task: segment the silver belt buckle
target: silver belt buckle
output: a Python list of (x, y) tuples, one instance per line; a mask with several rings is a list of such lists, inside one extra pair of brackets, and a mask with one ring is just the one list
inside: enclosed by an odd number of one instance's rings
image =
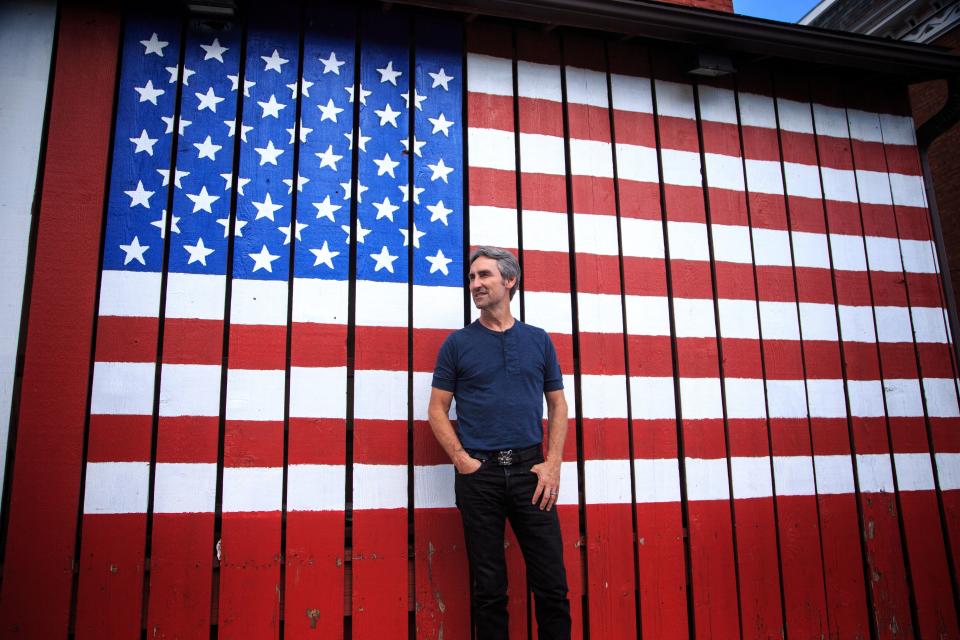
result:
[(499, 466), (509, 466), (513, 464), (513, 449), (507, 450), (496, 451), (495, 458)]

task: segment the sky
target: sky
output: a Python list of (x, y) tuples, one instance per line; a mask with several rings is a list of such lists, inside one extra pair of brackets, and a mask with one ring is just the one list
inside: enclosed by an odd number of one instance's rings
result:
[(818, 4), (818, 0), (733, 0), (734, 13), (743, 15), (793, 23), (797, 21), (805, 15), (809, 9)]

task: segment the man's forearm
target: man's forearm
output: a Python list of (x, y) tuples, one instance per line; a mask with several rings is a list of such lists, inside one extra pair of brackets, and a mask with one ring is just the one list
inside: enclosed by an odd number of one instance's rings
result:
[(559, 465), (562, 460), (564, 444), (568, 426), (568, 417), (565, 404), (562, 408), (549, 412), (548, 417), (548, 450), (546, 456), (548, 462)]
[(459, 459), (465, 456), (469, 458), (469, 455), (464, 449), (459, 439), (449, 418), (445, 415), (431, 414), (429, 417), (429, 422), (433, 433), (436, 439), (450, 459), (456, 465)]

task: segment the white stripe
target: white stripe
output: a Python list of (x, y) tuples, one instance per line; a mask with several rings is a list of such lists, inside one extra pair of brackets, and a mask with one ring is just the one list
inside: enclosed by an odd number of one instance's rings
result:
[(780, 127), (785, 131), (809, 134), (813, 134), (813, 124), (810, 106), (808, 103), (799, 102), (782, 98), (777, 98)]
[(571, 298), (569, 293), (562, 292), (525, 291), (524, 296), (526, 319), (529, 323), (542, 328), (552, 334), (572, 334), (572, 319)]
[(608, 108), (607, 93), (607, 73), (567, 66), (565, 70), (567, 93), (567, 102), (575, 104), (582, 104), (604, 108)]
[(720, 380), (716, 378), (679, 378), (679, 384), (682, 416), (684, 420), (711, 419), (723, 418), (720, 384)]
[(283, 469), (279, 467), (224, 467), (223, 475), (222, 513), (253, 512), (271, 512), (280, 510), (282, 503), (282, 491)]
[(561, 462), (560, 477), (560, 486), (557, 501), (557, 505), (571, 505), (575, 506), (579, 505), (579, 488), (577, 464), (575, 461)]
[(659, 176), (657, 150), (650, 147), (620, 143), (616, 143), (618, 179), (652, 183), (659, 183)]
[(304, 278), (296, 277), (294, 281), (293, 289), (292, 314), (293, 322), (314, 323), (342, 325), (347, 325), (348, 293), (348, 283), (344, 280), (329, 280), (317, 278)]
[(157, 272), (143, 272), (112, 270), (103, 270), (101, 277), (99, 316), (151, 317), (157, 317), (159, 312), (161, 274)]
[(939, 418), (951, 418), (960, 417), (960, 409), (958, 409), (955, 381), (951, 379), (923, 378), (923, 387), (929, 416)]
[(730, 461), (733, 490), (733, 498), (738, 499), (763, 498), (772, 497), (773, 489), (770, 466), (771, 462), (768, 457), (731, 457)]
[(153, 513), (214, 513), (215, 507), (217, 472), (217, 465), (212, 463), (158, 463), (156, 466)]
[(343, 465), (292, 464), (287, 467), (287, 511), (343, 511), (345, 494), (345, 471)]
[(822, 198), (820, 170), (817, 166), (788, 162), (783, 162), (784, 172), (786, 180), (787, 195), (820, 200)]
[(938, 273), (934, 245), (929, 241), (907, 240), (900, 240), (900, 247), (904, 268), (907, 272), (914, 273)]
[(624, 375), (589, 375), (583, 374), (580, 378), (583, 417), (588, 419), (603, 418), (627, 418), (626, 381)]
[(879, 114), (883, 139), (885, 144), (916, 146), (915, 128), (914, 119), (910, 116), (904, 116), (889, 114)]
[(855, 490), (852, 461), (849, 455), (818, 455), (813, 457), (816, 474), (817, 494), (822, 495), (852, 494)]
[(653, 110), (651, 90), (649, 78), (622, 75), (618, 74), (610, 74), (612, 89), (612, 96), (613, 108), (618, 110), (651, 114)]
[(889, 176), (891, 190), (894, 204), (898, 205), (925, 208), (927, 205), (925, 187), (922, 176), (918, 175), (908, 175), (892, 173)]
[(229, 369), (227, 375), (226, 420), (282, 421), (284, 416), (285, 370), (257, 370)]
[(759, 339), (759, 328), (757, 316), (757, 303), (751, 300), (718, 299), (720, 326), (720, 333), (723, 338), (732, 338)]
[(560, 102), (562, 98), (560, 66), (541, 64), (518, 59), (517, 64), (518, 95), (522, 97)]
[(147, 508), (149, 477), (149, 462), (89, 462), (86, 466), (83, 512), (88, 515), (134, 513), (145, 513)]
[(623, 328), (621, 299), (619, 295), (603, 294), (577, 293), (579, 316), (579, 328), (581, 332), (610, 333), (623, 333)]
[(777, 456), (773, 458), (774, 476), (776, 484), (776, 495), (781, 496), (799, 496), (816, 494), (813, 460), (807, 456), (797, 456), (783, 457)]
[(671, 260), (686, 260), (709, 261), (709, 249), (707, 239), (706, 225), (698, 223), (669, 221), (667, 225)]
[(844, 109), (832, 107), (815, 103), (813, 109), (816, 132), (818, 135), (842, 138), (847, 138), (849, 133), (846, 115)]
[(716, 329), (713, 304), (713, 300), (701, 299), (690, 299), (673, 297), (673, 302), (676, 337), (681, 338), (715, 337)]
[(226, 277), (221, 275), (191, 274), (172, 272), (168, 272), (165, 314), (167, 318), (193, 318), (209, 320), (222, 320), (224, 316)]
[(130, 415), (151, 415), (153, 410), (154, 387), (156, 367), (154, 363), (95, 362), (91, 396), (91, 414)]
[(740, 92), (738, 95), (740, 105), (741, 121), (743, 126), (751, 126), (772, 129), (777, 129), (776, 113), (774, 109), (773, 99), (768, 96), (744, 92)]
[(745, 162), (748, 190), (757, 193), (780, 195), (784, 195), (783, 175), (780, 162), (774, 161), (747, 159)]
[(783, 231), (752, 227), (754, 258), (757, 266), (779, 266), (792, 267), (790, 245), (790, 240), (787, 233)]
[(806, 383), (808, 395), (808, 403), (810, 416), (816, 418), (845, 418), (847, 414), (846, 403), (846, 394), (842, 380), (807, 379)]
[[(570, 138), (569, 142), (570, 148), (571, 174), (575, 175), (608, 178), (613, 178), (613, 165), (611, 144), (607, 142)], [(528, 171), (524, 157), (521, 161), (524, 171)], [(562, 153), (557, 160), (562, 161)]]
[(882, 343), (892, 343), (911, 342), (913, 338), (910, 325), (910, 309), (905, 307), (877, 306), (873, 308), (875, 316), (878, 341)]
[(910, 307), (910, 315), (912, 316), (914, 332), (916, 337), (916, 341), (922, 343), (937, 343), (944, 344), (948, 342), (947, 331), (942, 308), (918, 307)]
[(849, 202), (854, 203), (858, 202), (857, 183), (854, 173), (849, 170), (820, 167), (820, 171), (824, 194), (828, 200), (834, 200), (842, 202)]
[(890, 464), (890, 458), (888, 454), (865, 454), (856, 456), (860, 493), (891, 493), (894, 489), (892, 470)]
[(667, 419), (672, 420), (676, 417), (674, 394), (674, 379), (663, 377), (631, 377), (629, 381), (632, 404), (632, 416), (634, 420), (648, 420)]
[(884, 417), (884, 412), (882, 383), (877, 380), (860, 381), (856, 380), (848, 380), (847, 387), (851, 415), (858, 417)]
[(708, 187), (739, 191), (744, 191), (744, 165), (739, 157), (710, 153), (704, 154)]
[(619, 256), (619, 249), (617, 221), (616, 216), (584, 213), (575, 213), (573, 217), (577, 252), (591, 254), (611, 256)]
[(358, 419), (407, 420), (407, 372), (405, 368), (401, 371), (371, 370), (356, 369), (355, 374), (354, 416)]
[(585, 500), (586, 504), (632, 504), (630, 477), (630, 461), (619, 459), (584, 460), (584, 476)]
[(302, 367), (290, 366), (290, 405), (289, 410), (291, 418), (334, 418), (343, 419), (346, 415), (346, 367)]
[(404, 509), (407, 505), (407, 465), (394, 465), (366, 464), (354, 463), (353, 468), (353, 510), (380, 509)]
[(767, 397), (769, 414), (771, 418), (805, 418), (808, 416), (805, 380), (766, 380)]
[[(569, 244), (567, 214), (543, 211), (523, 210), (522, 220), (524, 235), (524, 250), (543, 251), (550, 251), (565, 253), (569, 250)], [(475, 242), (471, 235), (471, 242)]]
[(833, 261), (834, 269), (840, 271), (866, 271), (867, 266), (863, 246), (863, 239), (859, 236), (830, 234), (829, 238)]
[(799, 308), (802, 336), (804, 340), (838, 341), (836, 306), (829, 304), (805, 303), (801, 301)]
[(798, 341), (800, 337), (800, 329), (798, 319), (798, 313), (796, 304), (792, 302), (779, 302), (759, 301), (759, 312), (764, 340), (791, 340)]
[(723, 382), (726, 400), (727, 416), (732, 419), (762, 419), (766, 417), (764, 381), (761, 379), (725, 378)]
[(689, 501), (725, 500), (730, 498), (726, 459), (709, 459), (685, 458), (685, 472), (687, 487), (687, 496)]
[(636, 504), (662, 503), (679, 502), (681, 498), (679, 479), (679, 463), (677, 459), (635, 459), (633, 463), (636, 485)]
[[(562, 176), (566, 174), (565, 154), (563, 138), (559, 137), (539, 134), (520, 133), (520, 154), (521, 170), (525, 173), (537, 173)], [(491, 151), (502, 154), (502, 147)]]
[(287, 305), (288, 285), (286, 281), (272, 281), (234, 278), (232, 282), (231, 313), (230, 324), (247, 325), (264, 325), (287, 326)]
[[(432, 386), (433, 371), (414, 371), (413, 376), (413, 419), (425, 421), (428, 419), (427, 412)], [(454, 399), (448, 413), (451, 420), (456, 420), (456, 400)]]
[(515, 142), (515, 136), (513, 132), (493, 129), (469, 127), (467, 131), (468, 139), (469, 167), (484, 168), (508, 171), (516, 171), (514, 150)]
[(408, 295), (408, 288), (406, 283), (400, 282), (380, 282), (358, 279), (356, 283), (356, 325), (364, 326), (408, 327), (407, 307)]
[(665, 296), (637, 296), (629, 295), (624, 297), (627, 316), (627, 332), (632, 335), (669, 336), (670, 330), (668, 300)]
[(622, 217), (621, 222), (622, 246), (624, 257), (633, 257), (663, 259), (665, 255), (663, 240), (662, 222), (655, 220), (650, 220)]
[(960, 453), (936, 453), (935, 457), (937, 468), (937, 476), (941, 491), (955, 490), (960, 489)]
[(928, 491), (936, 489), (930, 455), (926, 453), (894, 453), (894, 463), (899, 491)]
[(220, 416), (220, 383), (221, 365), (197, 365), (164, 363), (162, 366), (159, 411), (159, 416)]
[(490, 206), (470, 205), (470, 240), (474, 245), (484, 244), (513, 249), (518, 248), (517, 219), (517, 210)]
[(891, 205), (892, 201), (890, 180), (887, 173), (881, 172), (862, 170), (855, 171), (860, 200), (862, 203), (884, 205)]
[(874, 329), (874, 319), (871, 307), (839, 305), (838, 309), (842, 338), (846, 342), (857, 342), (872, 343), (876, 341)]
[(683, 186), (702, 187), (700, 155), (694, 152), (662, 148), (660, 150), (662, 165), (663, 179), (666, 184)]
[(854, 109), (847, 109), (850, 135), (853, 139), (868, 142), (882, 142), (879, 116), (875, 113), (867, 112)]
[(753, 264), (753, 259), (750, 236), (750, 228), (746, 226), (713, 224), (711, 228), (715, 261), (742, 264)]
[(456, 508), (454, 487), (455, 477), (453, 464), (441, 464), (439, 465), (422, 465), (414, 467), (414, 505), (417, 510), (439, 508)]
[(738, 125), (736, 98), (734, 92), (730, 90), (706, 85), (699, 85), (698, 90), (701, 120)]
[(451, 329), (463, 327), (463, 312), (464, 290), (463, 286), (434, 286), (412, 285), (412, 294), (414, 303), (413, 310), (413, 325), (419, 329)]
[(693, 91), (691, 85), (659, 80), (654, 81), (656, 95), (658, 116), (668, 116), (696, 120), (696, 114), (693, 99)]
[(870, 271), (895, 272), (893, 273), (901, 272), (903, 268), (900, 256), (900, 249), (896, 238), (887, 238), (872, 236), (864, 236), (869, 262)]
[(513, 96), (513, 83), (512, 60), (473, 53), (467, 53), (467, 79), (468, 91), (496, 95)]

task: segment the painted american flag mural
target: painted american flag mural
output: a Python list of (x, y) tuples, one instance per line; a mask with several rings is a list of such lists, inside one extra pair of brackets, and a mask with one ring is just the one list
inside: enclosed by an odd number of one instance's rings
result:
[[(695, 83), (669, 46), (639, 44), (412, 11), (278, 5), (235, 22), (132, 14), (123, 23), (90, 369), (90, 389), (77, 470), (65, 480), (31, 476), (30, 396), (23, 396), (0, 611), (4, 632), (89, 637), (241, 637), (469, 638), (469, 583), (449, 465), (425, 423), (434, 353), (447, 333), (475, 317), (461, 289), (469, 246), (491, 243), (517, 250), (525, 273), (514, 314), (549, 331), (560, 355), (571, 413), (559, 504), (576, 637), (958, 637), (957, 540), (960, 535), (957, 374), (912, 122), (891, 92), (770, 68), (744, 69), (734, 77)], [(54, 482), (70, 482), (78, 504), (64, 504), (77, 528), (61, 533), (75, 566), (27, 586), (22, 558), (34, 532), (22, 505), (43, 502)], [(509, 534), (511, 638), (537, 634), (515, 539)], [(41, 615), (30, 589), (68, 594), (55, 616)]]

